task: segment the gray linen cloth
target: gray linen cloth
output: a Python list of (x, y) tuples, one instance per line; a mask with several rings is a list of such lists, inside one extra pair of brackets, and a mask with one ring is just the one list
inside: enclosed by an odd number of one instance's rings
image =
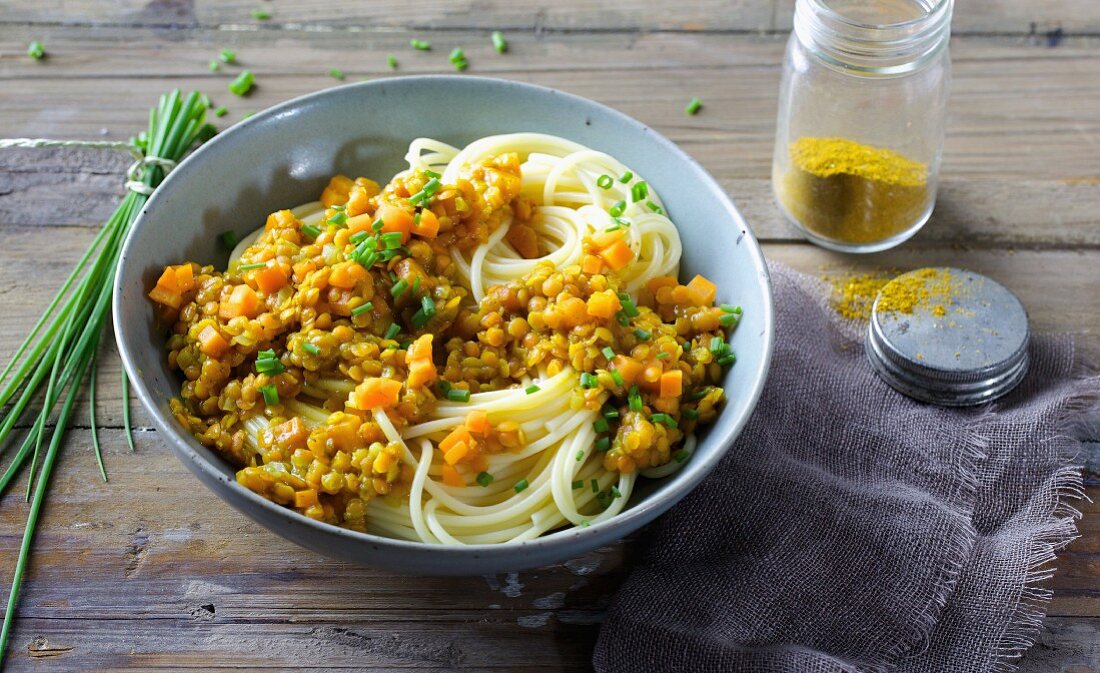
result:
[(1006, 671), (1035, 638), (1049, 594), (1042, 587), (1057, 549), (1074, 538), (1077, 512), (1066, 500), (1082, 495), (1073, 422), (1094, 405), (1098, 380), (1086, 376), (1069, 337), (1033, 337), (1030, 372), (1019, 388), (995, 404), (966, 411), (915, 403), (882, 383), (866, 363), (860, 328), (837, 318), (828, 305), (829, 288), (817, 280), (772, 263), (777, 315), (776, 352), (764, 394), (748, 426), (710, 477), (642, 536), (640, 560), (612, 602), (593, 657), (600, 673), (703, 672)]

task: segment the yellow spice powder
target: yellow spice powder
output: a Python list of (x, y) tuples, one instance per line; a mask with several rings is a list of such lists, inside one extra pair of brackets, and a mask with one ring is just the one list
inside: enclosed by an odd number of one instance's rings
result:
[(917, 309), (925, 310), (937, 317), (944, 317), (959, 289), (953, 277), (945, 268), (926, 268), (894, 277), (883, 274), (861, 274), (828, 278), (835, 291), (833, 305), (839, 315), (850, 320), (869, 320), (876, 299), (878, 299), (879, 311), (911, 314)]

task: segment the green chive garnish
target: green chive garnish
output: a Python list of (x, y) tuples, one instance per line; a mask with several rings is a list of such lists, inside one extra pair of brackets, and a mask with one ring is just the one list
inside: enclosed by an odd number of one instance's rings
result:
[(303, 343), (302, 346), (302, 350), (312, 355), (316, 356), (320, 354), (320, 348), (315, 345), (311, 343)]
[(573, 481), (571, 485), (573, 490), (577, 490), (581, 488), (583, 488), (584, 483), (582, 479), (577, 481)]
[(491, 36), (492, 43), (496, 51), (502, 54), (506, 52), (508, 48), (507, 43), (503, 35), (500, 31), (494, 31)]
[(402, 232), (390, 232), (379, 235), (379, 240), (384, 246), (387, 249), (396, 249), (401, 246), (402, 236)]
[(275, 385), (271, 384), (268, 384), (261, 387), (260, 390), (266, 405), (271, 406), (278, 405), (280, 402), (278, 391)]
[(437, 178), (431, 178), (420, 191), (410, 196), (408, 200), (410, 204), (417, 205), (425, 205), (436, 192), (443, 186)]
[(625, 382), (620, 372), (616, 370), (612, 370), (610, 374), (614, 382), (619, 386), (624, 386)]
[(340, 80), (344, 80), (345, 78), (343, 71), (337, 68), (333, 68), (328, 71), (329, 76), (335, 79)]
[(721, 325), (726, 326), (731, 326), (739, 320), (739, 315), (731, 313), (727, 313), (720, 316), (719, 321)]
[(370, 311), (373, 310), (373, 302), (367, 302), (351, 310), (351, 315), (357, 316)]
[(349, 236), (349, 242), (355, 245), (358, 245), (362, 243), (367, 239), (371, 237), (370, 233), (366, 231), (359, 231)]
[(231, 64), (236, 62), (236, 54), (231, 50), (222, 48), (220, 51), (218, 56), (219, 60), (227, 64)]
[(252, 17), (257, 20), (269, 20), (272, 16), (271, 11), (265, 8), (256, 8), (251, 11)]
[(476, 480), (479, 485), (483, 487), (487, 487), (491, 484), (494, 479), (492, 475), (487, 472), (482, 471), (477, 475)]
[(635, 385), (631, 387), (628, 396), (628, 401), (630, 409), (635, 412), (641, 412), (643, 408), (643, 404), (637, 386)]
[(607, 407), (602, 413), (603, 416), (608, 419), (616, 419), (620, 417), (619, 411), (613, 407)]
[(447, 399), (454, 402), (469, 402), (471, 395), (469, 390), (457, 388), (450, 388), (446, 393)]
[(647, 198), (648, 194), (648, 187), (647, 182), (641, 181), (633, 185), (631, 193), (632, 195), (632, 202), (636, 203)]
[(736, 355), (733, 353), (729, 353), (717, 359), (717, 363), (721, 366), (730, 366), (736, 362)]
[(228, 109), (224, 106), (218, 106), (213, 112), (216, 117), (223, 117), (228, 113)]
[(671, 355), (667, 352), (663, 351), (658, 353), (655, 357), (662, 360), (666, 359)]
[(622, 497), (620, 490), (614, 485), (612, 485), (609, 492), (612, 498), (618, 498)]
[(390, 340), (394, 339), (400, 332), (400, 327), (395, 323), (391, 323), (384, 335), (384, 339)]
[(391, 291), (391, 295), (395, 298), (399, 298), (403, 293), (409, 289), (409, 285), (407, 281), (402, 278), (397, 283), (392, 286)]
[(626, 209), (626, 205), (625, 201), (621, 200), (612, 205), (609, 211), (609, 213), (613, 218), (621, 216)]
[(662, 424), (670, 428), (674, 428), (678, 427), (676, 420), (668, 414), (664, 413), (656, 413), (651, 415), (651, 421)]
[(529, 485), (528, 481), (526, 479), (522, 479), (515, 484), (514, 489), (517, 494), (527, 489)]
[(582, 461), (585, 455), (585, 451), (582, 449), (583, 450), (578, 450), (575, 457), (575, 461), (578, 462)]
[(604, 418), (600, 417), (597, 421), (593, 423), (593, 429), (598, 433), (604, 433), (609, 431), (610, 427), (608, 421)]
[(383, 229), (384, 225), (383, 219), (379, 218), (374, 221), (371, 226), (372, 231), (379, 232)]
[(392, 69), (397, 69), (398, 65), (397, 59), (391, 54), (387, 56), (387, 62), (388, 66)]
[(220, 69), (220, 65), (219, 61), (215, 59), (211, 59), (208, 63), (208, 67), (211, 72), (215, 72)]
[(675, 454), (674, 453), (674, 458), (678, 463), (682, 463), (686, 461), (690, 457), (691, 453), (686, 449), (682, 449)]
[(614, 359), (615, 355), (616, 355), (614, 351), (609, 347), (604, 346), (601, 350), (602, 355), (603, 354), (606, 359), (610, 360)]
[(259, 262), (255, 263), (243, 264), (238, 267), (239, 270), (244, 271), (262, 268), (266, 266), (266, 262)]
[(594, 445), (597, 452), (607, 452), (610, 448), (610, 437), (606, 436), (598, 438)]
[(232, 93), (239, 96), (244, 96), (248, 94), (252, 88), (254, 83), (254, 74), (249, 70), (243, 70), (232, 83), (228, 84), (228, 90)]
[(33, 59), (38, 60), (42, 60), (45, 56), (45, 52), (43, 43), (39, 41), (33, 41), (28, 47), (26, 54)]
[[(348, 217), (346, 213), (342, 211), (337, 211), (332, 217), (328, 218), (327, 223), (340, 227), (346, 226)], [(355, 232), (358, 233), (367, 233), (365, 232)]]
[(611, 176), (604, 174), (599, 177), (596, 182), (597, 186), (603, 189), (609, 189), (613, 184), (613, 179)]
[(525, 388), (525, 393), (529, 395), (540, 391), (542, 389), (538, 385), (532, 384)]
[(619, 181), (624, 184), (628, 183), (632, 180), (634, 176), (632, 172), (628, 170), (619, 178)]
[(311, 225), (307, 224), (302, 226), (301, 229), (302, 233), (311, 238), (315, 239), (322, 234), (322, 230), (315, 225)]
[(466, 69), (469, 64), (462, 48), (456, 47), (451, 51), (449, 58), (450, 61), (457, 71), (461, 71)]
[(638, 339), (644, 341), (649, 340), (652, 336), (650, 332), (642, 329), (636, 329), (634, 332), (634, 336)]
[(618, 294), (622, 307), (622, 312), (628, 317), (636, 317), (641, 314), (628, 293), (620, 293)]
[(420, 50), (430, 50), (431, 46), (429, 42), (424, 40), (416, 39), (415, 38), (410, 40), (410, 46), (415, 49)]
[(600, 489), (598, 480), (594, 478), (590, 480), (590, 486), (593, 493), (599, 493)]
[(699, 111), (702, 106), (702, 101), (696, 97), (691, 99), (691, 100), (685, 109), (686, 114), (691, 115), (695, 115)]
[(653, 212), (658, 214), (663, 215), (664, 213), (663, 209), (659, 206), (651, 201), (647, 201), (646, 206)]
[(696, 409), (688, 408), (684, 408), (681, 413), (684, 418), (690, 420), (694, 420), (698, 419), (699, 415), (698, 411)]

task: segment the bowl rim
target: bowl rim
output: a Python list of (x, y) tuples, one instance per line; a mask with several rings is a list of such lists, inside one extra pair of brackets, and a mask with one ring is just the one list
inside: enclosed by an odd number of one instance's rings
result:
[[(239, 495), (287, 525), (302, 525), (321, 535), (332, 535), (351, 543), (362, 543), (415, 553), (429, 550), (442, 558), (476, 557), (485, 560), (508, 556), (520, 551), (535, 552), (585, 540), (602, 541), (617, 528), (636, 530), (672, 507), (701, 483), (731, 447), (753, 413), (762, 394), (774, 350), (775, 330), (774, 299), (768, 268), (761, 247), (742, 214), (711, 173), (675, 143), (639, 120), (597, 101), (546, 86), (493, 77), (442, 75), (410, 75), (339, 85), (289, 99), (235, 123), (199, 147), (177, 165), (154, 192), (133, 223), (121, 248), (112, 294), (112, 319), (116, 343), (130, 385), (175, 454), (209, 477), (239, 489)], [(149, 210), (166, 191), (163, 186), (173, 181), (187, 179), (188, 174), (200, 166), (207, 152), (224, 136), (238, 132), (341, 91), (354, 88), (364, 89), (423, 84), (452, 85), (459, 80), (479, 85), (503, 87), (544, 95), (560, 96), (573, 103), (592, 108), (640, 132), (678, 158), (696, 168), (706, 179), (701, 183), (709, 197), (717, 199), (741, 229), (752, 266), (761, 280), (765, 300), (760, 308), (764, 329), (764, 346), (743, 416), (735, 421), (722, 447), (699, 460), (690, 460), (684, 468), (668, 477), (680, 480), (675, 489), (642, 500), (611, 518), (586, 527), (572, 526), (525, 541), (491, 544), (437, 545), (357, 531), (311, 519), (289, 508), (284, 507), (226, 478), (224, 472), (194, 449), (198, 441), (181, 429), (172, 417), (163, 413), (138, 370), (128, 344), (135, 327), (122, 319), (123, 267), (132, 256), (136, 235), (145, 222)]]

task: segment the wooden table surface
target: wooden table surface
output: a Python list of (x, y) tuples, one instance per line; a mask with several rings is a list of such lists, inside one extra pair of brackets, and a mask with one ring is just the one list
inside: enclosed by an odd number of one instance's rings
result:
[[(765, 254), (809, 272), (951, 264), (986, 272), (1016, 291), (1030, 310), (1035, 329), (1079, 332), (1083, 344), (1096, 348), (1100, 313), (1100, 6), (1095, 0), (963, 0), (956, 9), (953, 91), (940, 201), (932, 221), (914, 240), (891, 252), (860, 258), (832, 254), (806, 244), (782, 220), (772, 203), (768, 181), (780, 63), (794, 0), (626, 0), (610, 4), (578, 0), (455, 0), (447, 3), (247, 0), (22, 0), (0, 2), (0, 135), (121, 140), (143, 127), (156, 95), (173, 87), (201, 89), (231, 109), (221, 126), (280, 101), (335, 84), (327, 72), (338, 66), (349, 79), (452, 71), (446, 57), (453, 46), (465, 47), (472, 74), (504, 77), (552, 86), (609, 104), (648, 123), (698, 158), (729, 191), (764, 244)], [(279, 669), (586, 671), (604, 609), (631, 562), (628, 543), (559, 566), (495, 577), (405, 579), (333, 561), (300, 549), (245, 519), (200, 485), (167, 450), (139, 405), (133, 405), (138, 450), (131, 455), (122, 438), (119, 361), (112, 346), (103, 348), (98, 409), (110, 482), (99, 481), (85, 421), (78, 421), (59, 462), (22, 597), (8, 671)], [(0, 362), (12, 351), (119, 198), (127, 157), (98, 151), (17, 151), (0, 152)], [(1039, 643), (1021, 662), (1022, 671), (1100, 671), (1100, 505), (1085, 503), (1080, 538), (1060, 555), (1051, 605)], [(8, 583), (26, 512), (20, 485), (0, 505), (0, 582)], [(235, 69), (212, 73), (206, 65), (225, 46), (258, 77), (254, 95), (240, 100), (224, 90)], [(492, 52), (491, 29), (504, 30), (512, 48), (505, 56)], [(43, 40), (49, 57), (37, 63), (24, 55), (31, 40)], [(704, 99), (703, 112), (690, 118), (682, 110), (692, 95)], [(411, 36), (432, 41), (430, 53), (410, 50)], [(256, 21), (249, 12), (262, 4), (273, 12), (270, 21)], [(1100, 478), (1091, 475), (1086, 490), (1100, 502)], [(388, 52), (401, 62), (395, 73), (385, 65)]]

